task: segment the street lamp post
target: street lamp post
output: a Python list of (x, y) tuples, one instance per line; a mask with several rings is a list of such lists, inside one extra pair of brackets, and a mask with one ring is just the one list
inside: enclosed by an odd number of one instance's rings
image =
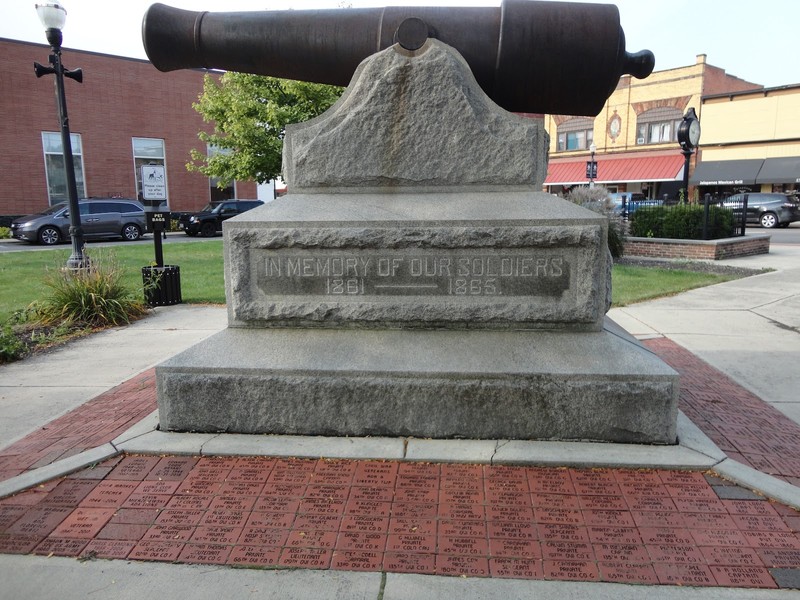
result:
[(34, 62), (35, 76), (40, 77), (47, 74), (55, 74), (56, 101), (60, 125), (70, 219), (70, 235), (72, 243), (72, 252), (66, 264), (68, 269), (82, 269), (88, 266), (88, 260), (83, 253), (84, 240), (80, 218), (77, 189), (64, 86), (64, 76), (82, 83), (82, 69), (71, 70), (64, 68), (61, 58), (62, 30), (66, 19), (66, 11), (63, 5), (57, 3), (35, 4), (40, 19), (46, 31), (46, 36), (52, 51), (49, 57), (50, 68)]
[(594, 188), (595, 184), (594, 180), (597, 175), (597, 164), (595, 161), (595, 155), (597, 147), (594, 143), (591, 143), (589, 148), (591, 155), (589, 170), (590, 188)]
[(690, 107), (684, 116), (678, 128), (677, 136), (684, 158), (683, 187), (684, 201), (688, 201), (689, 171), (691, 156), (698, 145), (701, 131), (700, 123), (694, 108)]

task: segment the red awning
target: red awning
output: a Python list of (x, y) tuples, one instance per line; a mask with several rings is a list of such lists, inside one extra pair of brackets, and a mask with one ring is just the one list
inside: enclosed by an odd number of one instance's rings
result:
[[(651, 182), (680, 180), (684, 161), (683, 155), (677, 152), (673, 154), (659, 155), (623, 156), (608, 156), (596, 155), (597, 171), (596, 183)], [(552, 160), (549, 164), (545, 185), (572, 185), (589, 183), (586, 177), (586, 169), (587, 157), (580, 160), (558, 161)]]

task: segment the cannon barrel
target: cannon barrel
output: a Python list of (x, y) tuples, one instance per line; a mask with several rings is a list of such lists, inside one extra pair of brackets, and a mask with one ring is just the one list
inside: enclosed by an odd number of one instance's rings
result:
[(504, 0), (500, 7), (463, 8), (441, 7), (399, 7), (288, 11), (228, 12), (193, 12), (154, 3), (143, 19), (143, 42), (148, 58), (161, 72), (187, 68), (221, 69), (336, 85), (347, 85), (359, 63), (372, 54), (398, 43), (413, 51), (431, 36), (455, 48), (467, 61), (479, 85), (494, 102), (509, 111), (582, 115), (597, 115), (624, 73), (643, 79), (654, 70), (654, 54), (646, 50), (633, 54), (627, 52), (616, 5), (524, 0)]

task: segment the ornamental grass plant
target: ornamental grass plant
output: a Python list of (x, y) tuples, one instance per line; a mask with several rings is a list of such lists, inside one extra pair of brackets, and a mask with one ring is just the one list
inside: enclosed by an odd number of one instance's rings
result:
[(112, 253), (97, 253), (89, 256), (89, 267), (75, 270), (62, 267), (49, 269), (44, 278), (45, 296), (28, 307), (29, 320), (34, 320), (46, 325), (59, 324), (82, 325), (94, 328), (126, 324), (144, 315), (148, 309), (143, 300), (134, 294), (139, 290), (133, 290), (123, 282), (124, 272)]

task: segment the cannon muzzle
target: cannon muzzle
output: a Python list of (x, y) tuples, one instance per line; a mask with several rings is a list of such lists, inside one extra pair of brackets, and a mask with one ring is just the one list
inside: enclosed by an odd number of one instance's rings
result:
[(235, 12), (192, 12), (154, 3), (148, 10), (143, 20), (143, 41), (148, 58), (161, 72), (187, 68), (221, 69), (336, 85), (347, 85), (359, 63), (372, 54), (397, 43), (412, 51), (418, 48), (431, 36), (455, 48), (466, 59), (479, 85), (494, 102), (509, 111), (582, 115), (597, 115), (624, 73), (643, 79), (653, 71), (654, 55), (648, 50), (633, 54), (627, 52), (616, 6), (610, 5), (522, 0), (504, 0), (500, 7), (463, 8), (441, 7), (399, 7), (289, 11)]

